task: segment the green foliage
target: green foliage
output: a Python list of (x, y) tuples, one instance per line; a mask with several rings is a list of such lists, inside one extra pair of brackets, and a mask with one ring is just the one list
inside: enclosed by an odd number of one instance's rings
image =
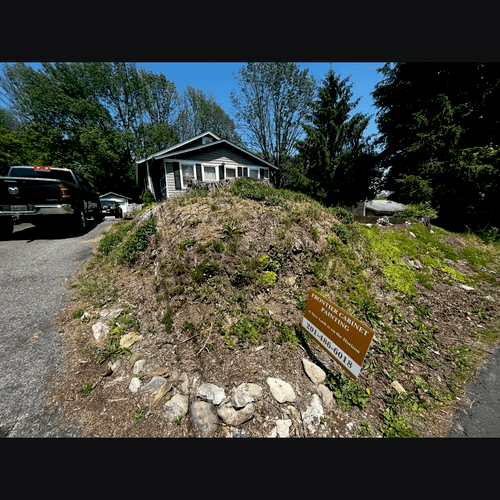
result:
[(355, 220), (354, 218), (354, 214), (350, 211), (340, 206), (334, 206), (329, 209), (329, 212), (333, 213), (333, 215), (339, 219), (342, 223), (347, 225), (354, 224)]
[(156, 201), (153, 195), (149, 189), (147, 189), (141, 194), (140, 198), (144, 206), (145, 205), (149, 205), (155, 202)]
[(384, 421), (384, 425), (381, 430), (383, 436), (390, 438), (418, 438), (419, 436), (413, 430), (411, 425), (405, 416), (396, 414), (394, 411), (387, 410), (383, 415)]
[(92, 383), (87, 383), (82, 386), (83, 387), (78, 388), (78, 392), (80, 393), (82, 397), (86, 397), (89, 395), (92, 390)]
[(171, 332), (173, 325), (173, 320), (172, 316), (173, 310), (170, 308), (162, 314), (161, 321), (164, 326), (166, 334), (171, 333)]
[(247, 231), (242, 227), (237, 219), (231, 219), (224, 223), (223, 226), (221, 239), (226, 240), (232, 238), (238, 237)]
[(407, 218), (418, 218), (427, 216), (431, 219), (436, 219), (438, 212), (431, 206), (430, 202), (425, 202), (420, 203), (416, 204), (407, 204), (402, 212), (399, 212), (395, 214), (396, 217)]
[(72, 318), (77, 319), (77, 318), (81, 318), (85, 311), (81, 309), (76, 309), (72, 314)]
[(119, 330), (116, 335), (110, 334), (108, 340), (107, 347), (99, 351), (97, 359), (95, 360), (95, 364), (101, 364), (110, 359), (112, 363), (114, 363), (117, 355), (127, 356), (131, 354), (131, 352), (128, 348), (120, 347), (120, 336), (121, 330)]
[(156, 223), (156, 217), (151, 217), (138, 226), (133, 233), (124, 240), (117, 250), (119, 259), (125, 262), (132, 263), (136, 261), (140, 252), (146, 249), (149, 243), (151, 236), (157, 234)]
[(148, 411), (144, 408), (140, 408), (134, 412), (132, 417), (134, 422), (134, 425), (140, 420), (146, 416), (147, 412)]
[(231, 93), (231, 100), (236, 113), (236, 119), (249, 133), (251, 146), (262, 152), (262, 158), (280, 169), (274, 182), (277, 187), (281, 187), (281, 173), (286, 161), (293, 153), (295, 143), (300, 134), (299, 126), (309, 109), (310, 102), (314, 94), (314, 78), (308, 75), (308, 69), (300, 70), (299, 64), (290, 62), (249, 62), (238, 71), (237, 80), (238, 90)]
[(318, 99), (312, 103), (312, 109), (303, 126), (305, 133), (305, 139), (297, 143), (299, 153), (291, 169), (293, 178), (292, 183), (295, 189), (306, 193), (327, 206), (343, 204), (355, 204), (361, 199), (372, 199), (377, 191), (375, 186), (381, 174), (376, 165), (375, 156), (370, 145), (363, 135), (370, 118), (360, 113), (350, 115), (360, 99), (351, 102), (352, 96), (351, 87), (348, 83), (349, 78), (342, 80), (330, 69), (318, 91)]
[(127, 233), (133, 226), (133, 221), (129, 222), (120, 222), (114, 225), (109, 232), (105, 232), (102, 237), (99, 243), (98, 247), (98, 251), (106, 255), (107, 255), (118, 245), (122, 242), (125, 237)]
[(327, 384), (334, 394), (338, 405), (341, 406), (343, 411), (347, 411), (352, 407), (362, 410), (367, 407), (369, 399), (369, 394), (363, 389), (361, 387), (357, 381), (353, 381), (350, 377), (340, 372), (338, 372), (328, 379)]
[(243, 345), (247, 342), (251, 344), (258, 344), (266, 340), (266, 336), (265, 335), (268, 329), (269, 321), (269, 317), (264, 315), (257, 318), (252, 318), (247, 315), (243, 315), (237, 322), (232, 325), (229, 331), (229, 334), (237, 337), (239, 345)]
[(483, 227), (496, 226), (500, 212), (496, 200), (500, 187), (500, 159), (499, 150), (500, 123), (494, 109), (500, 93), (500, 72), (497, 63), (387, 63), (381, 71), (384, 78), (377, 86), (373, 94), (375, 104), (379, 110), (377, 121), (380, 135), (376, 142), (385, 148), (379, 156), (381, 168), (390, 167), (384, 187), (393, 193), (391, 197), (400, 202), (415, 204), (426, 202), (439, 209), (440, 226), (457, 231), (463, 231), (467, 228), (480, 232)]
[(198, 284), (202, 283), (212, 277), (216, 275), (219, 271), (219, 265), (215, 262), (208, 262), (204, 261), (195, 267), (192, 273), (192, 278), (194, 282)]

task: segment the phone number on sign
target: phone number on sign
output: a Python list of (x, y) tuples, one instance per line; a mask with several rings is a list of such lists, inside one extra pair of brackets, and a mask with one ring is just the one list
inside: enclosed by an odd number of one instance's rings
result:
[(325, 335), (304, 317), (302, 324), (303, 327), (321, 344), (329, 351), (334, 359), (344, 366), (356, 377), (359, 375), (360, 369), (361, 367), (348, 356)]

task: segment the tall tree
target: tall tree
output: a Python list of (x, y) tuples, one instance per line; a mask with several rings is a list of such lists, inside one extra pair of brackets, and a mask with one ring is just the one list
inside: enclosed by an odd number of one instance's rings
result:
[(500, 64), (493, 63), (387, 63), (382, 70), (383, 80), (377, 85), (373, 95), (375, 104), (379, 109), (377, 120), (380, 133), (378, 144), (384, 148), (380, 156), (381, 165), (389, 170), (385, 188), (394, 191), (393, 198), (404, 203), (411, 202), (430, 201), (438, 210), (441, 224), (451, 229), (462, 230), (467, 226), (471, 228), (497, 224), (500, 213), (490, 198), (500, 187), (499, 165), (500, 121), (495, 104), (500, 96)]
[(280, 172), (276, 180), (278, 187), (282, 179), (281, 170), (293, 154), (296, 142), (299, 138), (302, 130), (300, 125), (309, 109), (310, 103), (315, 91), (315, 82), (313, 77), (308, 75), (308, 69), (301, 71), (297, 63), (285, 62), (251, 62), (240, 69), (237, 79), (239, 90), (231, 92), (231, 99), (236, 112), (236, 119), (238, 124), (246, 133), (249, 139), (250, 147), (261, 152), (264, 159), (278, 167)]
[(318, 91), (318, 98), (312, 103), (312, 111), (303, 125), (306, 136), (304, 140), (298, 142), (298, 157), (292, 170), (295, 175), (295, 186), (327, 205), (354, 204), (359, 201), (373, 196), (376, 192), (376, 183), (380, 176), (372, 149), (364, 135), (370, 117), (360, 113), (351, 114), (360, 100), (352, 100), (352, 85), (348, 84), (349, 77), (343, 80), (330, 69)]
[(181, 102), (180, 109), (176, 125), (179, 133), (180, 140), (182, 141), (206, 131), (212, 131), (223, 139), (226, 139), (239, 145), (243, 145), (242, 141), (236, 130), (236, 127), (233, 121), (217, 103), (213, 94), (211, 94), (207, 97), (203, 91), (192, 86), (188, 85), (181, 97)]

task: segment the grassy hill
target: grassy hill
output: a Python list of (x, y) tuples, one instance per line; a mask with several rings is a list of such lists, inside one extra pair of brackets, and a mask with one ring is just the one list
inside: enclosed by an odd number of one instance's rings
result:
[[(318, 390), (304, 372), (302, 359), (307, 357), (326, 372), (325, 386), (333, 393), (334, 405), (325, 405), (318, 436), (445, 436), (459, 397), (463, 399), (464, 384), (475, 377), (477, 370), (499, 338), (499, 245), (486, 245), (471, 234), (453, 234), (434, 226), (433, 231), (420, 224), (382, 227), (356, 224), (350, 213), (341, 209), (328, 209), (305, 196), (242, 178), (214, 192), (197, 189), (155, 206), (131, 221), (118, 222), (98, 243), (95, 255), (71, 284), (73, 301), (60, 317), (68, 368), (63, 385), (54, 398), (66, 401), (67, 414), (85, 428), (85, 436), (197, 436), (188, 415), (173, 424), (164, 420), (161, 407), (176, 391), (176, 381), (183, 372), (189, 381), (189, 401), (196, 400), (195, 385), (205, 381), (225, 388), (226, 392), (244, 382), (257, 383), (267, 390), (266, 378), (277, 377), (290, 383), (302, 399)], [(309, 290), (313, 288), (376, 331), (358, 380), (354, 381), (299, 328)], [(270, 420), (292, 415), (294, 436), (302, 435), (300, 420), (291, 408), (265, 395), (257, 405), (256, 416), (241, 426), (250, 437), (268, 436)], [(129, 391), (132, 374), (130, 359), (146, 359), (145, 369), (137, 375), (143, 385), (160, 373), (172, 382), (172, 390), (158, 398)], [(117, 317), (106, 318), (108, 333), (97, 342), (91, 327), (102, 321), (102, 311), (118, 310)], [(221, 421), (215, 436), (226, 436), (233, 430)], [(136, 341), (127, 347), (119, 342), (127, 335)]]

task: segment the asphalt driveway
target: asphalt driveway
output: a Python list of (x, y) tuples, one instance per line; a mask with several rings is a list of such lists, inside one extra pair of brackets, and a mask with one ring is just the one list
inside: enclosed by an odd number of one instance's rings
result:
[(6, 241), (0, 241), (0, 365), (2, 369), (0, 376), (0, 437), (78, 437), (78, 429), (61, 428), (58, 423), (59, 406), (46, 407), (43, 400), (47, 387), (54, 375), (62, 369), (61, 338), (52, 318), (67, 304), (68, 292), (63, 283), (90, 257), (95, 239), (119, 219), (108, 218), (98, 224), (89, 219), (85, 234), (63, 234), (60, 228), (38, 229), (30, 224), (14, 225), (14, 234)]

